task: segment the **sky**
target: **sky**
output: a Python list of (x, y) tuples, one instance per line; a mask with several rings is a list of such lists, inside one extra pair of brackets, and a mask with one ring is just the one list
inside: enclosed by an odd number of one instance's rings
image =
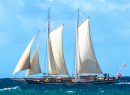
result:
[[(43, 35), (42, 41), (39, 46), (39, 55), (40, 65), (44, 74), (46, 71), (46, 43), (47, 21), (47, 14), (49, 13), (48, 8), (50, 8), (50, 31), (56, 28), (62, 24), (64, 24), (63, 29), (63, 51), (66, 64), (68, 71), (70, 75), (74, 74), (75, 70), (75, 49), (76, 43), (75, 45), (76, 31), (76, 11), (79, 7), (79, 24), (81, 24), (85, 19), (89, 17), (90, 31), (93, 48), (99, 65), (103, 73), (108, 73), (113, 76), (115, 76), (122, 66), (125, 61), (126, 63), (126, 67), (124, 67), (120, 73), (124, 76), (130, 76), (130, 37), (130, 1), (128, 0), (70, 0), (0, 0), (0, 78), (6, 78), (11, 77), (12, 74), (21, 56), (31, 40), (38, 31), (40, 31), (39, 35), (32, 45), (31, 54), (31, 58), (33, 54), (39, 39)], [(26, 71), (17, 73), (13, 76), (17, 77), (24, 77)]]

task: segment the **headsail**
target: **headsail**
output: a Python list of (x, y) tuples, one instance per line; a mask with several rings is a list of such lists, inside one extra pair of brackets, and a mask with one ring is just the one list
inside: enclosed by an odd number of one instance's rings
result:
[(54, 74), (61, 75), (68, 75), (68, 73), (65, 63), (63, 55), (62, 44), (62, 33), (63, 25), (59, 27), (49, 33), (49, 40), (48, 45), (49, 53), (48, 58), (49, 56), (49, 75), (56, 75)]
[(41, 73), (41, 70), (39, 62), (38, 53), (38, 47), (41, 40), (40, 40), (35, 51), (31, 61), (31, 68), (27, 70), (26, 76), (36, 74)]
[(95, 73), (102, 74), (102, 72), (97, 62), (93, 49), (91, 41), (89, 26), (89, 19), (86, 19), (78, 28), (78, 48), (79, 46), (78, 51), (79, 55), (78, 59), (79, 57), (78, 61), (79, 59), (78, 63), (79, 61), (78, 66), (78, 73)]
[(31, 41), (28, 46), (24, 52), (17, 65), (12, 75), (17, 72), (20, 71), (24, 70), (29, 69), (31, 68), (30, 61), (30, 54), (31, 46), (35, 38), (39, 32), (38, 32)]

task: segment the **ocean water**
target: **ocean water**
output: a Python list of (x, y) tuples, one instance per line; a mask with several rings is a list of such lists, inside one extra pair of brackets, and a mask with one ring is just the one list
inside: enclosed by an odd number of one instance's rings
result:
[(117, 81), (113, 84), (94, 84), (78, 85), (62, 84), (45, 85), (43, 84), (27, 84), (26, 82), (22, 82), (11, 80), (8, 78), (6, 78), (0, 79), (0, 95), (130, 95), (130, 77), (123, 77), (123, 78)]

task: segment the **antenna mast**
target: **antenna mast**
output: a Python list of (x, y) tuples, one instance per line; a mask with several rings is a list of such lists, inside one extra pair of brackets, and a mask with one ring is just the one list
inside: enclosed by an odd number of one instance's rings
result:
[(78, 76), (77, 71), (78, 59), (78, 22), (79, 18), (78, 20), (79, 13), (79, 9), (77, 9), (77, 16), (76, 29), (76, 60), (75, 73), (75, 79), (79, 78), (78, 77), (77, 74)]

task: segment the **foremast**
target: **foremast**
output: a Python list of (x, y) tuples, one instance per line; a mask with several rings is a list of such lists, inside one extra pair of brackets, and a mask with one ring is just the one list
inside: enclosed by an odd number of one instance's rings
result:
[(79, 78), (78, 77), (77, 69), (78, 65), (78, 23), (79, 17), (78, 19), (79, 13), (79, 9), (77, 9), (77, 16), (76, 29), (76, 60), (75, 73), (75, 79)]

